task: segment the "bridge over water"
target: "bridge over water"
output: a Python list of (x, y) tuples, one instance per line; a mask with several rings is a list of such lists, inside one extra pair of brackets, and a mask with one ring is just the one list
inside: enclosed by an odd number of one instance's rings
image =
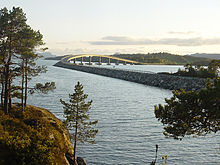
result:
[[(136, 64), (141, 64), (141, 63), (129, 60), (117, 58), (118, 57), (95, 55), (91, 55), (85, 54), (87, 55), (81, 55), (69, 56), (65, 57), (60, 61), (53, 66), (55, 66), (85, 72), (103, 76), (120, 79), (124, 80), (138, 83), (161, 88), (173, 90), (179, 89), (192, 90), (198, 90), (204, 87), (205, 87), (206, 81), (205, 79), (188, 77), (184, 77), (168, 75), (158, 74), (150, 72), (143, 72), (132, 70), (123, 70), (112, 68), (100, 67), (89, 65), (77, 65), (69, 61), (73, 60), (73, 61), (78, 58), (89, 57), (89, 62), (91, 65), (92, 61), (92, 59), (90, 62), (90, 57), (94, 57), (95, 56), (100, 58), (104, 57), (110, 59), (110, 60), (114, 59), (119, 61), (120, 60), (127, 63)], [(81, 60), (82, 64), (83, 60)]]
[[(87, 60), (89, 65), (91, 65), (94, 63), (92, 62), (97, 62), (98, 65), (100, 65), (104, 62), (108, 64), (106, 65), (111, 65), (111, 64), (113, 60), (115, 64), (118, 65), (119, 63), (123, 63), (124, 65), (128, 64), (135, 65), (144, 65), (144, 63), (139, 62), (131, 60), (119, 58), (117, 57), (105, 55), (89, 54), (83, 54), (79, 55), (69, 55), (60, 60), (65, 63), (72, 63), (76, 64), (76, 61), (80, 61), (80, 64), (84, 64), (83, 63), (85, 59)], [(95, 56), (95, 61), (94, 59)], [(106, 60), (103, 60), (104, 59)]]

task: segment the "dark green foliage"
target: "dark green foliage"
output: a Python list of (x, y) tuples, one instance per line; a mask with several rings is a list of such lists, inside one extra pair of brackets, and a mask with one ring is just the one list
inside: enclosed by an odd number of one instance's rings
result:
[(46, 82), (45, 84), (39, 83), (38, 83), (31, 89), (30, 89), (29, 93), (31, 94), (35, 94), (33, 93), (37, 92), (41, 93), (46, 94), (50, 91), (54, 91), (52, 90), (56, 89), (55, 82)]
[(161, 64), (179, 64), (183, 65), (188, 63), (192, 64), (201, 65), (208, 65), (208, 64), (211, 60), (204, 58), (200, 58), (189, 56), (185, 56), (170, 54), (171, 53), (160, 52), (162, 53), (157, 53), (139, 54), (117, 54), (113, 55), (113, 56), (121, 58), (127, 59), (144, 63)]
[(78, 142), (85, 143), (83, 142), (95, 143), (94, 139), (96, 134), (97, 134), (98, 130), (97, 130), (92, 127), (98, 123), (97, 119), (94, 121), (90, 121), (89, 112), (89, 111), (92, 101), (85, 102), (88, 96), (87, 94), (84, 94), (82, 83), (81, 85), (79, 81), (74, 89), (75, 93), (69, 95), (70, 101), (69, 99), (69, 103), (67, 103), (61, 99), (60, 100), (64, 107), (64, 114), (66, 119), (64, 122), (66, 125), (68, 129), (73, 130), (74, 134), (70, 137), (73, 139), (74, 143), (74, 158), (75, 160), (76, 150), (76, 146)]
[(185, 91), (183, 90), (173, 91), (173, 96), (169, 99), (165, 99), (167, 104), (163, 106), (161, 105), (155, 106), (155, 117), (165, 125), (164, 129), (164, 133), (166, 136), (173, 137), (177, 139), (180, 139), (186, 135), (204, 135), (208, 133), (214, 132), (215, 133), (220, 130), (220, 77), (214, 79), (214, 81), (208, 80), (207, 83), (206, 88), (202, 89), (199, 91)]
[[(64, 122), (70, 130), (75, 130), (77, 126), (78, 131), (76, 137), (77, 135), (77, 140), (82, 143), (87, 142), (94, 143), (94, 138), (96, 134), (98, 131), (92, 128), (92, 125), (96, 125), (98, 121), (97, 120), (93, 122), (89, 121), (90, 119), (89, 114), (89, 110), (91, 106), (92, 101), (85, 102), (88, 96), (87, 94), (84, 94), (83, 87), (80, 83), (81, 82), (78, 82), (74, 89), (75, 93), (69, 95), (70, 100), (68, 101), (71, 103), (67, 103), (61, 99), (60, 101), (64, 106), (64, 114), (66, 119)], [(75, 135), (73, 135), (73, 140), (75, 140)]]

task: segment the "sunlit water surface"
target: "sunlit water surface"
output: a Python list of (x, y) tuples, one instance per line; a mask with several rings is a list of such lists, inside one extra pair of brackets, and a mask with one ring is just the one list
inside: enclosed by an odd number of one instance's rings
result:
[[(83, 84), (85, 93), (89, 94), (89, 99), (93, 99), (92, 107), (90, 111), (90, 115), (91, 119), (98, 120), (97, 128), (99, 131), (96, 137), (96, 144), (89, 144), (79, 145), (78, 155), (84, 158), (89, 165), (96, 164), (106, 165), (125, 164), (149, 164), (154, 159), (155, 153), (155, 145), (159, 144), (158, 159), (158, 164), (162, 164), (162, 155), (169, 155), (167, 163), (171, 165), (214, 165), (220, 163), (220, 134), (213, 134), (203, 137), (191, 138), (187, 137), (180, 141), (169, 138), (165, 138), (163, 134), (163, 125), (154, 117), (154, 105), (161, 103), (164, 104), (164, 98), (168, 98), (172, 96), (171, 91), (130, 82), (77, 71), (54, 67), (55, 61), (40, 60), (39, 64), (47, 65), (48, 72), (37, 77), (32, 82), (39, 82), (54, 81), (57, 87), (55, 91), (47, 95), (36, 94), (29, 97), (28, 103), (34, 105), (48, 109), (59, 118), (63, 121), (63, 109), (61, 103), (59, 102), (60, 98), (67, 101), (69, 93), (73, 93), (74, 87), (78, 80)], [(173, 72), (177, 71), (180, 66), (169, 66), (161, 65), (159, 66), (152, 65), (148, 66), (114, 66), (123, 69), (140, 70), (156, 72), (165, 71)]]

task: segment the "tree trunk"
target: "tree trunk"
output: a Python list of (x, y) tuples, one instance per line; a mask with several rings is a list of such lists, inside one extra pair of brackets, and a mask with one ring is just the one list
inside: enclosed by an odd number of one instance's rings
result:
[(3, 66), (1, 69), (1, 104), (2, 110), (4, 106), (3, 107), (4, 101), (4, 74), (5, 70)]
[(24, 76), (25, 72), (24, 65), (24, 60), (23, 58), (22, 65), (22, 78), (21, 91), (21, 99), (22, 109), (24, 112)]
[(4, 107), (3, 107), (5, 115), (6, 114), (8, 114), (8, 106), (9, 94), (9, 90), (8, 85), (9, 87), (8, 83), (9, 85), (9, 64), (6, 64), (5, 69), (4, 75), (5, 79), (4, 82), (5, 80), (4, 88), (5, 86), (4, 95)]
[(9, 92), (8, 93), (9, 103), (8, 108), (11, 109), (12, 107), (12, 101), (11, 90), (12, 78), (9, 77), (9, 81), (8, 88)]
[(79, 110), (78, 105), (77, 103), (77, 109), (76, 120), (75, 129), (74, 142), (74, 153), (73, 157), (74, 161), (74, 165), (75, 165), (76, 159), (76, 153), (77, 139), (77, 135), (78, 121), (78, 108)]
[(5, 83), (4, 85), (5, 81), (5, 66), (6, 60), (4, 56), (1, 62), (3, 66), (1, 68), (1, 87), (2, 85), (1, 94), (1, 106), (3, 110), (4, 108), (4, 97)]
[(2, 88), (1, 93), (1, 105), (3, 109), (4, 98), (3, 100), (4, 96), (4, 82), (3, 75), (1, 75), (1, 84)]
[(5, 83), (4, 84), (5, 89), (4, 92), (4, 105), (3, 109), (5, 114), (8, 114), (9, 109), (8, 105), (9, 99), (10, 88), (9, 90), (10, 76), (10, 67), (12, 55), (12, 46), (11, 35), (9, 38), (9, 45), (8, 58), (5, 63), (4, 79)]
[(77, 131), (78, 123), (76, 119), (76, 124), (75, 133), (74, 137), (75, 135), (74, 140), (74, 156), (73, 154), (74, 165), (75, 165), (76, 159), (76, 152), (77, 138)]
[(25, 72), (24, 78), (25, 76), (25, 93), (24, 104), (25, 108), (27, 104), (27, 97), (28, 83), (28, 70), (27, 72), (28, 68), (27, 70), (28, 62), (26, 58), (25, 63), (25, 70), (24, 74)]

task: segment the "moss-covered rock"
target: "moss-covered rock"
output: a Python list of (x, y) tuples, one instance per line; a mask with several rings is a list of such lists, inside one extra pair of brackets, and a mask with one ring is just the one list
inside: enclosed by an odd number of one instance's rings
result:
[[(32, 106), (28, 106), (23, 112), (18, 105), (13, 107), (13, 108), (7, 116), (0, 109), (0, 164), (8, 164), (6, 165), (14, 164), (18, 165), (20, 164), (24, 165), (26, 164), (30, 165), (41, 164), (56, 164), (61, 165), (70, 164), (68, 160), (70, 160), (73, 153), (73, 148), (70, 139), (69, 133), (61, 121), (55, 117), (52, 113), (45, 109), (40, 108)], [(68, 157), (65, 156), (68, 155)]]

